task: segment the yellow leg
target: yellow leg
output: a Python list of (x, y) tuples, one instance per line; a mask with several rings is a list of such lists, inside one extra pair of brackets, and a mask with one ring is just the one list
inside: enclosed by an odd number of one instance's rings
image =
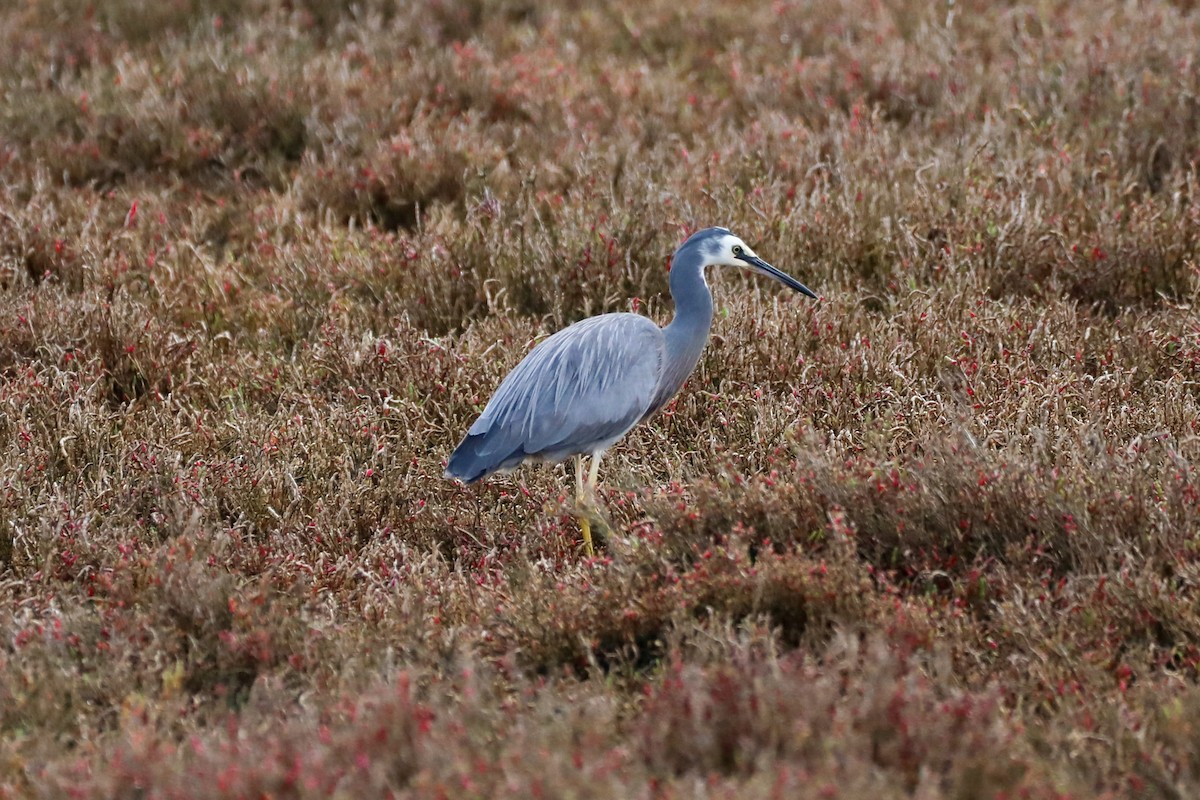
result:
[(583, 456), (578, 454), (575, 458), (576, 502), (580, 512), (578, 519), (583, 539), (585, 552), (589, 557), (594, 555), (594, 549), (591, 535), (590, 522), (586, 515), (585, 509), (588, 499), (585, 489), (583, 462)]
[(579, 522), (584, 543), (585, 554), (590, 557), (594, 555), (594, 550), (590, 528), (590, 523), (587, 517), (580, 515)]

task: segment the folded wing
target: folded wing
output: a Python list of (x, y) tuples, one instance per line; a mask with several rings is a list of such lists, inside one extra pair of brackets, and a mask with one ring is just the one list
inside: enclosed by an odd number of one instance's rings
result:
[(597, 452), (608, 448), (639, 422), (652, 403), (664, 356), (663, 332), (651, 320), (634, 314), (605, 314), (578, 322), (542, 341), (509, 373), (449, 460), (446, 474), (471, 483), (495, 471), (512, 468), (529, 458), (556, 462), (576, 454)]

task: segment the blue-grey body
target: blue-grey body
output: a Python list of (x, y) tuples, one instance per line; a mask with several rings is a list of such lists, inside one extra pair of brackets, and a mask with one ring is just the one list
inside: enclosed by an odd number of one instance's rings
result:
[(696, 365), (708, 338), (713, 316), (713, 301), (703, 273), (708, 265), (725, 264), (753, 269), (815, 298), (808, 288), (762, 261), (741, 240), (723, 228), (708, 228), (690, 236), (673, 255), (669, 280), (677, 311), (671, 323), (662, 329), (645, 317), (627, 313), (607, 313), (575, 323), (539, 343), (507, 376), (449, 460), (446, 476), (470, 482), (529, 460), (557, 462), (578, 455), (599, 456), (637, 424), (654, 414), (674, 396)]

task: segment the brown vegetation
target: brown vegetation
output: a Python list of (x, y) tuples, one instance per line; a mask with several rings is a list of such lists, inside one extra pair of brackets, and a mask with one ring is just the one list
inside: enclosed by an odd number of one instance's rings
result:
[[(1190, 3), (667, 2), (168, 2), (39, 0), (0, 10), (0, 456), (0, 797), (1033, 797), (1190, 797), (1200, 792), (1200, 203), (1200, 19)], [(580, 557), (564, 468), (530, 468), (470, 489), (442, 480), (444, 459), (501, 378), (540, 336), (589, 314), (634, 308), (666, 320), (666, 257), (690, 229), (723, 223), (824, 297), (816, 304), (738, 274), (713, 273), (718, 315), (710, 348), (679, 399), (606, 458), (601, 499), (616, 532), (598, 560)]]

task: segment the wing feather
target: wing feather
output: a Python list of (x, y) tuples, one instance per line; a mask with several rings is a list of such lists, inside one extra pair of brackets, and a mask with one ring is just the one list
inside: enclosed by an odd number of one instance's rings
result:
[(510, 468), (530, 456), (556, 461), (577, 453), (588, 453), (611, 445), (639, 421), (652, 403), (660, 374), (665, 345), (662, 332), (650, 319), (632, 314), (605, 314), (578, 322), (540, 342), (506, 377), (449, 461), (448, 474), (470, 481), (500, 469)]

